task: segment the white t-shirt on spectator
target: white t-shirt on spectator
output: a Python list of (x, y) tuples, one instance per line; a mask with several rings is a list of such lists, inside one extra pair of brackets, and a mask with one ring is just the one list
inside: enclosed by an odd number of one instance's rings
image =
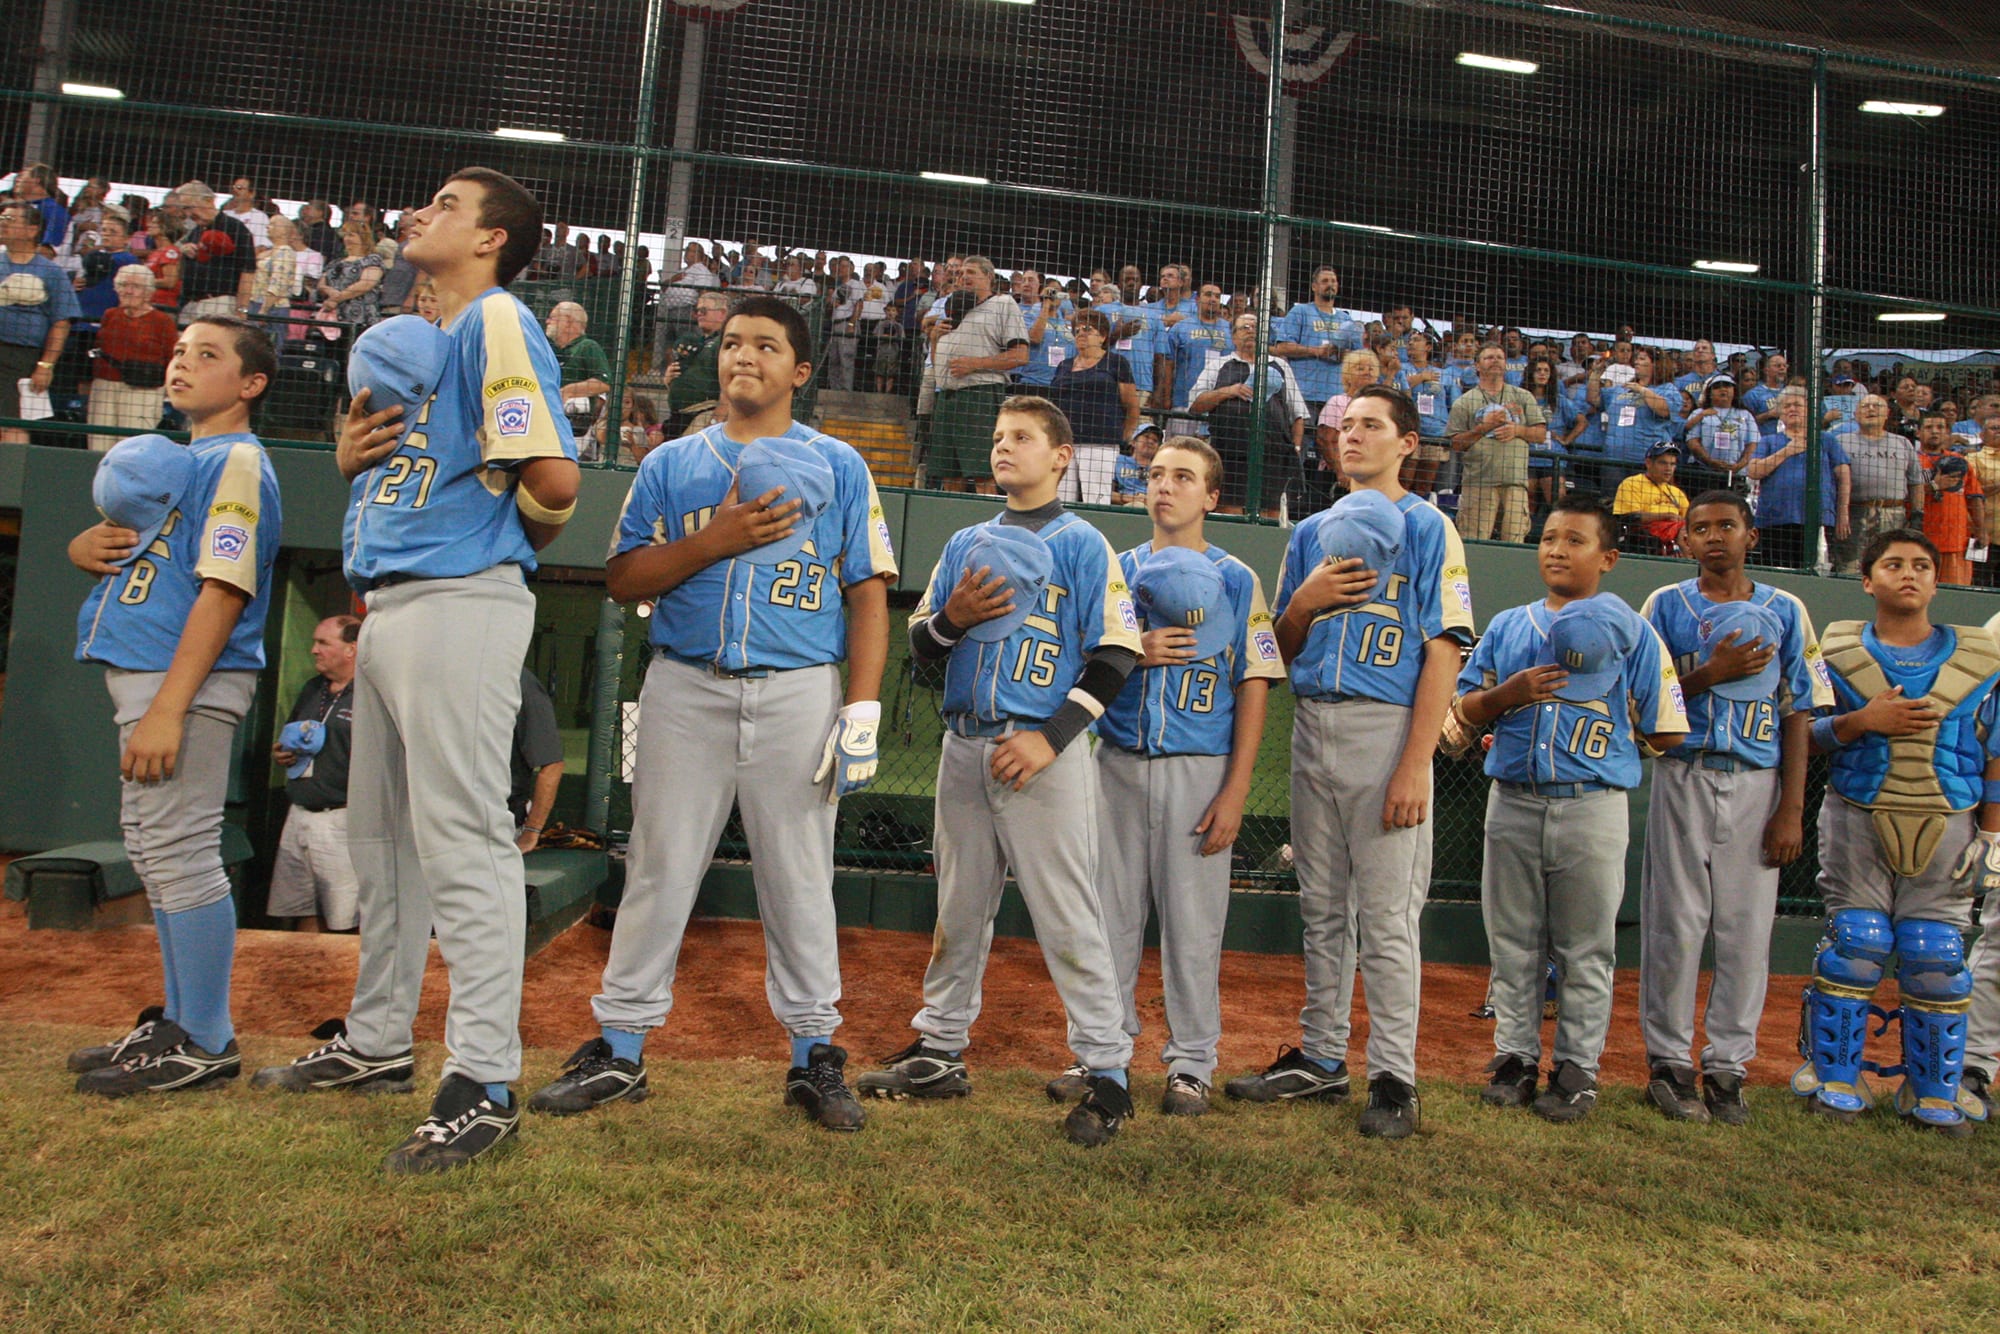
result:
[(878, 279), (872, 282), (862, 282), (863, 292), (860, 318), (865, 322), (875, 322), (885, 317), (887, 301), (892, 290), (891, 285), (884, 279)]
[(855, 313), (857, 304), (862, 300), (863, 286), (859, 279), (851, 278), (844, 280), (838, 280), (832, 283), (829, 294), (834, 303), (833, 320), (843, 322), (852, 319)]
[(780, 294), (800, 295), (809, 297), (817, 294), (817, 284), (810, 278), (801, 277), (797, 279), (787, 279), (777, 284), (775, 291)]
[(269, 231), (269, 215), (260, 210), (253, 209), (241, 214), (224, 209), (250, 232), (255, 248), (260, 250), (270, 248)]
[(669, 310), (692, 309), (700, 296), (698, 289), (722, 287), (721, 279), (705, 262), (697, 261), (680, 272), (668, 278), (662, 292), (662, 306)]

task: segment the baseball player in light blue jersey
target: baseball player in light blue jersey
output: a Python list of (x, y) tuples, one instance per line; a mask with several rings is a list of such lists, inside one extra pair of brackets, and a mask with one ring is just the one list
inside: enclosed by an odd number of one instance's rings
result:
[(536, 253), (542, 207), (517, 181), (477, 166), (457, 173), (409, 221), (405, 257), (431, 281), (440, 301), (441, 327), (388, 320), (357, 339), (348, 368), (354, 396), (336, 458), (352, 489), (344, 536), (345, 571), (369, 609), (359, 639), (349, 788), (350, 848), (360, 887), (360, 953), (354, 1003), (327, 1043), (288, 1065), (259, 1072), (256, 1083), (297, 1091), (375, 1088), (410, 1078), (412, 1034), (433, 927), (450, 975), (444, 1073), (428, 1117), (384, 1161), (391, 1173), (435, 1172), (461, 1166), (510, 1138), (518, 1127), (519, 1011), (526, 922), (523, 866), (507, 804), (511, 743), (536, 603), (524, 577), (573, 511), (579, 478), (573, 438), (563, 418), (558, 359), (527, 308), (504, 289)]
[(1397, 475), (1420, 441), (1415, 406), (1402, 391), (1376, 384), (1354, 393), (1334, 446), (1351, 494), (1293, 528), (1277, 595), (1275, 634), (1297, 698), (1292, 737), (1292, 843), (1299, 884), (1307, 984), (1300, 1049), (1284, 1048), (1264, 1071), (1228, 1081), (1229, 1096), (1259, 1101), (1305, 1098), (1339, 1102), (1349, 1093), (1348, 1052), (1356, 966), (1365, 982), (1370, 1021), (1368, 1049), (1369, 1101), (1358, 1126), (1364, 1135), (1403, 1139), (1421, 1123), (1415, 1069), (1421, 978), (1419, 919), (1429, 887), (1432, 856), (1432, 761), (1473, 624), (1465, 555), (1455, 528), (1434, 506), (1402, 488)]
[[(1199, 1115), (1207, 1111), (1221, 1029), (1219, 970), (1234, 844), (1253, 776), (1270, 683), (1284, 672), (1258, 576), (1204, 536), (1204, 518), (1220, 502), (1222, 462), (1208, 442), (1179, 435), (1159, 447), (1149, 464), (1147, 505), (1153, 519), (1153, 539), (1119, 555), (1120, 568), (1142, 611), (1144, 655), (1097, 725), (1100, 789), (1099, 892), (1124, 1004), (1124, 1030), (1134, 1038), (1140, 1034), (1136, 990), (1149, 908), (1158, 920), (1168, 1034), (1162, 1058), (1170, 1073), (1160, 1106), (1164, 1115)], [(1087, 1093), (1088, 1067), (1076, 1063), (1049, 1085), (1050, 1097), (1067, 1102)]]
[[(879, 497), (865, 464), (852, 446), (793, 421), (793, 394), (811, 380), (811, 335), (801, 314), (785, 301), (756, 296), (740, 304), (723, 329), (719, 363), (729, 420), (648, 453), (621, 513), (606, 572), (610, 592), (621, 601), (656, 599), (649, 632), (654, 651), (641, 697), (627, 880), (600, 992), (591, 1004), (602, 1035), (580, 1046), (558, 1079), (530, 1099), (530, 1110), (562, 1115), (648, 1094), (642, 1043), (667, 1018), (684, 929), (733, 803), (742, 811), (767, 948), (767, 996), (792, 1045), (785, 1099), (830, 1130), (859, 1130), (864, 1113), (843, 1079), (846, 1053), (833, 1043), (841, 989), (832, 884), (837, 800), (873, 779), (888, 628), (887, 585), (897, 570)], [(844, 697), (839, 663), (849, 665)]]
[(281, 523), (276, 475), (250, 426), (252, 409), (278, 371), (276, 354), (264, 332), (235, 318), (201, 318), (182, 331), (166, 373), (166, 398), (188, 418), (191, 441), (186, 447), (154, 434), (123, 440), (101, 459), (92, 494), (105, 518), (73, 539), (68, 556), (80, 570), (100, 576), (79, 613), (77, 659), (103, 665), (120, 737), (121, 823), (126, 849), (147, 893), (162, 956), (165, 1003), (147, 1007), (123, 1039), (70, 1054), (78, 1090), (111, 1097), (197, 1088), (239, 1076), (241, 1065), (229, 1009), (236, 913), (221, 853), (221, 835), (236, 729), (254, 699)]
[(1228, 356), (1235, 347), (1230, 319), (1222, 310), (1220, 285), (1208, 282), (1200, 289), (1194, 313), (1181, 319), (1168, 330), (1164, 342), (1168, 360), (1156, 363), (1156, 373), (1163, 372), (1170, 383), (1172, 407), (1183, 410), (1187, 408), (1194, 383), (1208, 364)]
[[(1960, 1087), (1989, 1119), (1992, 1108), (1992, 1084), (1996, 1068), (2000, 1068), (2000, 893), (1986, 893), (1980, 919), (1980, 934), (1969, 955), (1967, 966), (1974, 979), (1967, 1021), (1965, 1066)], [(1985, 630), (2000, 643), (2000, 614), (1986, 622)]]
[(1103, 535), (1063, 508), (1056, 496), (1073, 451), (1069, 421), (1046, 399), (1018, 396), (1005, 401), (996, 419), (991, 463), (1008, 503), (1000, 515), (949, 538), (909, 624), (912, 650), (920, 659), (945, 662), (943, 710), (947, 725), (936, 788), (935, 851), (939, 885), (938, 920), (914, 1042), (856, 1085), (876, 1097), (959, 1097), (971, 1090), (962, 1054), (981, 1006), (981, 982), (1008, 870), (1018, 883), (1068, 1020), (1068, 1042), (1086, 1073), (1087, 1093), (1064, 1121), (1069, 1138), (1088, 1147), (1109, 1142), (1133, 1111), (1126, 1074), (1133, 1045), (1096, 887), (1100, 798), (1097, 768), (1079, 737), (1118, 696), (1142, 649), (1138, 620), (1120, 565)]
[[(1626, 792), (1641, 779), (1639, 738), (1659, 752), (1679, 744), (1688, 727), (1674, 666), (1656, 631), (1624, 602), (1597, 589), (1617, 560), (1616, 521), (1600, 498), (1576, 494), (1555, 501), (1537, 549), (1547, 599), (1496, 615), (1458, 679), (1455, 741), (1492, 724), (1496, 735), (1484, 765), (1489, 778), (1481, 895), (1491, 958), (1496, 1054), (1483, 1097), (1494, 1106), (1526, 1106), (1553, 1123), (1580, 1121), (1595, 1106), (1596, 1072), (1610, 1021), (1617, 907), (1622, 898), (1628, 829)], [(1559, 1013), (1548, 1089), (1536, 1099), (1543, 990), (1550, 955), (1559, 969)]]
[[(1668, 1119), (1745, 1123), (1750, 1113), (1742, 1092), (1764, 1006), (1780, 868), (1800, 856), (1811, 713), (1834, 702), (1809, 615), (1795, 595), (1752, 581), (1743, 568), (1757, 535), (1747, 501), (1730, 491), (1709, 491), (1697, 497), (1688, 510), (1681, 546), (1700, 566), (1699, 575), (1655, 590), (1641, 609), (1672, 655), (1687, 705), (1690, 737), (1654, 766), (1641, 885), (1640, 1024), (1648, 1055), (1650, 1100)], [(1701, 1088), (1687, 1059), (1694, 1040), (1696, 994), (1704, 947), (1712, 943), (1715, 968), (1703, 1020), (1708, 1042), (1700, 1056)]]
[[(1877, 605), (1873, 622), (1832, 622), (1821, 645), (1838, 702), (1812, 725), (1812, 747), (1833, 756), (1819, 822), (1819, 885), (1828, 917), (1811, 984), (1804, 991), (1799, 1045), (1806, 1060), (1791, 1082), (1809, 1110), (1844, 1122), (1857, 1119), (1873, 1103), (1862, 1071), (1902, 1076), (1895, 1109), (1913, 1125), (1953, 1137), (1969, 1136), (1988, 1107), (1961, 1086), (1973, 976), (1965, 961), (1963, 935), (1976, 893), (2000, 894), (2000, 648), (1982, 627), (1933, 626), (1927, 610), (1936, 593), (1937, 548), (1918, 530), (1893, 528), (1871, 539), (1860, 556), (1863, 587)], [(1902, 1061), (1886, 1068), (1864, 1057), (1871, 1016), (1900, 1020)], [(1893, 954), (1901, 1006), (1885, 1015), (1871, 1000)]]
[(1298, 303), (1272, 324), (1270, 353), (1288, 358), (1315, 421), (1324, 402), (1342, 393), (1341, 360), (1344, 353), (1362, 348), (1364, 327), (1350, 312), (1335, 305), (1339, 290), (1339, 274), (1332, 265), (1322, 264), (1315, 269), (1311, 282), (1312, 300)]

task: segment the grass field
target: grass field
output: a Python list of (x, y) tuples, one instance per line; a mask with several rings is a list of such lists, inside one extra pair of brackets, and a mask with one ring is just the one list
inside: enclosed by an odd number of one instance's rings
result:
[[(1424, 1134), (1399, 1146), (1359, 1140), (1353, 1107), (1222, 1108), (1198, 1123), (1142, 1115), (1111, 1148), (1088, 1153), (1064, 1143), (1034, 1075), (984, 1073), (969, 1104), (878, 1106), (860, 1136), (831, 1137), (778, 1105), (776, 1066), (748, 1061), (654, 1066), (654, 1098), (569, 1122), (532, 1119), (505, 1158), (444, 1179), (386, 1180), (378, 1159), (423, 1113), (421, 1097), (362, 1099), (226, 1091), (104, 1105), (80, 1101), (59, 1069), (61, 1052), (95, 1032), (9, 1024), (0, 1036), (0, 1325), (11, 1331), (122, 1329), (1133, 1329), (1754, 1329), (1873, 1324), (1928, 1330), (1987, 1328), (2000, 1304), (2000, 1223), (1993, 1206), (2000, 1134), (1949, 1144), (1881, 1120), (1847, 1129), (1806, 1121), (1782, 1091), (1758, 1090), (1756, 1124), (1744, 1131), (1667, 1125), (1629, 1089), (1613, 1089), (1590, 1122), (1567, 1130), (1481, 1107), (1469, 1087), (1427, 1085)], [(245, 1066), (296, 1054), (281, 1041), (251, 1039)], [(530, 1052), (528, 1086), (552, 1074), (558, 1053)], [(1139, 1084), (1142, 1110), (1159, 1096), (1155, 1076)]]

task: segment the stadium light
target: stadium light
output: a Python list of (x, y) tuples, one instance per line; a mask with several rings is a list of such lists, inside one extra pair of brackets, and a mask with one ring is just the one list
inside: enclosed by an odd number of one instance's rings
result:
[(1929, 118), (1941, 116), (1946, 109), (1941, 105), (1894, 102), (1879, 100), (1868, 100), (1860, 104), (1860, 110), (1868, 113)]
[(1484, 55), (1470, 52), (1460, 52), (1456, 58), (1456, 63), (1465, 66), (1493, 71), (1525, 75), (1535, 74), (1539, 69), (1538, 63)]
[[(988, 178), (961, 174), (931, 171), (921, 171), (920, 175), (922, 179), (946, 183), (982, 186), (990, 183)], [(1013, 2), (1013, 0), (1004, 0), (1004, 2)]]
[(122, 90), (115, 87), (67, 82), (61, 83), (61, 92), (68, 96), (116, 100), (121, 100), (124, 96)]
[(1760, 271), (1760, 265), (1755, 263), (1720, 260), (1696, 260), (1691, 267), (1700, 271), (1739, 274), (1754, 274)]
[(1877, 315), (1878, 322), (1942, 322), (1948, 317), (1943, 312), (1884, 312)]
[(563, 142), (567, 136), (558, 132), (507, 127), (502, 127), (493, 131), (496, 137), (514, 140), (550, 143)]

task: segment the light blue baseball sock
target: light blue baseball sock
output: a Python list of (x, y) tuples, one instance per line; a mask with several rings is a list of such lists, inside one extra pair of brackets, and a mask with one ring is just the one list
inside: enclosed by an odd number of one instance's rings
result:
[(496, 1107), (505, 1108), (511, 1104), (511, 1094), (507, 1083), (489, 1083), (484, 1085), (487, 1097)]
[(601, 1031), (603, 1039), (610, 1047), (615, 1058), (637, 1064), (642, 1062), (645, 1034), (607, 1027), (603, 1027)]
[(177, 913), (168, 913), (171, 963), (177, 984), (174, 1018), (195, 1044), (210, 1054), (220, 1054), (234, 1036), (230, 1015), (230, 986), (236, 928), (236, 910), (233, 898), (226, 896), (209, 904)]
[(816, 1046), (830, 1044), (830, 1035), (800, 1037), (796, 1036), (791, 1038), (792, 1065), (797, 1068), (809, 1066), (811, 1050)]
[(153, 913), (162, 960), (164, 994), (163, 1011), (166, 1019), (178, 1022), (179, 1006), (179, 992), (168, 915), (162, 909), (154, 908)]
[(1107, 1078), (1124, 1088), (1129, 1088), (1127, 1072), (1124, 1068), (1116, 1069), (1092, 1069), (1088, 1072), (1092, 1078)]
[(1310, 1062), (1326, 1073), (1337, 1073), (1344, 1062), (1331, 1061), (1301, 1053)]

